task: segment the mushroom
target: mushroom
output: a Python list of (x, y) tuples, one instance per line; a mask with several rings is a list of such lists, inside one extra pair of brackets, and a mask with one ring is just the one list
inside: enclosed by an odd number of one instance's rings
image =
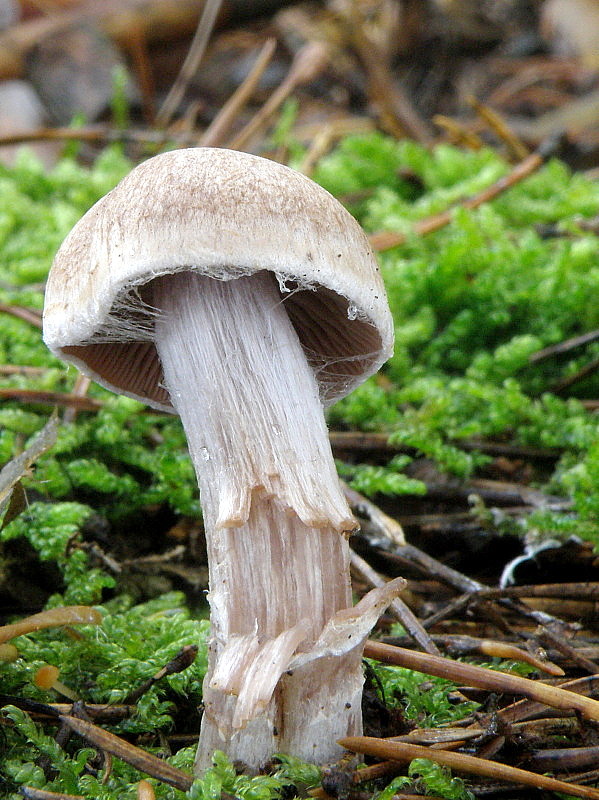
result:
[(48, 280), (44, 314), (44, 337), (49, 349), (104, 386), (181, 417), (199, 484), (206, 533), (210, 580), (211, 633), (197, 769), (208, 766), (215, 748), (256, 768), (278, 751), (321, 763), (342, 753), (336, 739), (361, 733), (362, 648), (378, 616), (400, 589), (400, 578), (372, 591), (352, 609), (347, 534), (357, 526), (342, 492), (330, 449), (323, 408), (352, 390), (387, 359), (392, 349), (392, 322), (379, 270), (367, 239), (355, 220), (331, 195), (303, 175), (277, 163), (244, 153), (210, 148), (194, 148), (161, 154), (139, 165), (79, 221), (58, 251)]
[(77, 701), (79, 699), (74, 691), (72, 690), (61, 681), (59, 679), (60, 672), (59, 668), (53, 665), (47, 664), (37, 669), (33, 677), (33, 682), (39, 689), (49, 690), (51, 689), (73, 701)]

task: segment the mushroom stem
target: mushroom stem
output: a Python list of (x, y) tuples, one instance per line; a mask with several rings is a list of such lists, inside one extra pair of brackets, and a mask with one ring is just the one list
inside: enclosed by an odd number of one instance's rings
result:
[[(158, 310), (155, 339), (172, 402), (182, 419), (200, 487), (207, 542), (210, 577), (211, 635), (208, 672), (204, 686), (205, 709), (197, 761), (198, 769), (209, 765), (214, 748), (257, 768), (276, 752), (289, 752), (308, 760), (326, 761), (340, 754), (337, 738), (358, 733), (361, 727), (361, 643), (367, 632), (351, 638), (356, 619), (351, 608), (348, 547), (345, 533), (356, 525), (343, 496), (330, 449), (317, 382), (286, 312), (274, 275), (264, 272), (227, 281), (215, 280), (188, 271), (154, 281), (153, 302)], [(342, 643), (333, 642), (338, 618), (347, 626)]]

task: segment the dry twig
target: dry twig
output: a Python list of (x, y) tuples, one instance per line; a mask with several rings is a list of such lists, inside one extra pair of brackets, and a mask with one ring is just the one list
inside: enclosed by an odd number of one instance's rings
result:
[[(407, 605), (399, 597), (390, 602), (389, 611), (393, 613), (416, 643), (420, 645), (426, 652), (436, 655), (440, 655), (439, 651), (429, 635)], [(380, 587), (384, 585), (385, 581), (370, 565), (355, 552), (351, 549), (350, 556), (352, 569), (371, 586)]]
[(101, 614), (94, 608), (87, 606), (63, 606), (46, 610), (11, 624), (0, 626), (0, 643), (8, 641), (13, 638), (36, 631), (54, 627), (59, 627), (85, 624), (98, 625), (102, 620)]
[(255, 91), (264, 72), (273, 57), (276, 47), (276, 40), (271, 38), (265, 42), (252, 68), (246, 78), (220, 110), (200, 138), (198, 144), (200, 146), (217, 146), (223, 143), (224, 139), (240, 112), (247, 103)]
[(404, 667), (428, 674), (448, 679), (458, 683), (501, 693), (518, 694), (551, 707), (569, 711), (574, 710), (579, 712), (588, 719), (599, 721), (599, 702), (564, 689), (510, 674), (498, 672), (436, 656), (421, 653), (368, 640), (364, 652), (365, 656), (382, 662)]
[(244, 149), (252, 138), (262, 129), (285, 101), (298, 87), (315, 79), (326, 66), (328, 59), (328, 53), (326, 47), (318, 42), (310, 42), (300, 49), (294, 58), (289, 71), (286, 77), (256, 114), (228, 144), (228, 148), (238, 150)]
[(89, 722), (70, 715), (65, 715), (60, 718), (73, 731), (101, 750), (119, 758), (143, 772), (182, 791), (189, 791), (194, 779), (189, 775), (159, 758), (127, 742), (123, 739)]
[(157, 127), (162, 128), (167, 126), (184, 96), (190, 81), (194, 76), (204, 55), (208, 42), (213, 30), (223, 0), (206, 0), (195, 34), (186, 57), (179, 73), (175, 81), (157, 114), (155, 122)]
[(599, 369), (599, 358), (595, 358), (585, 365), (572, 375), (563, 378), (551, 387), (551, 391), (555, 394), (561, 394), (575, 384), (591, 375)]
[(198, 646), (186, 645), (172, 659), (139, 687), (135, 690), (129, 693), (123, 701), (125, 705), (135, 704), (143, 694), (144, 694), (158, 682), (167, 676), (181, 672), (191, 666), (197, 656), (198, 650)]
[(470, 105), (478, 115), (499, 138), (502, 141), (506, 144), (511, 154), (518, 160), (526, 159), (529, 154), (529, 150), (516, 134), (512, 131), (500, 115), (495, 112), (488, 106), (482, 103), (475, 97), (472, 96), (467, 99)]
[(529, 359), (530, 363), (535, 363), (553, 356), (569, 352), (573, 349), (580, 347), (593, 342), (599, 339), (599, 330), (594, 330), (575, 337), (573, 337), (553, 345), (551, 345), (530, 355)]
[[(84, 399), (87, 398), (87, 394), (92, 383), (92, 379), (85, 375), (79, 373), (75, 381), (71, 396)], [(74, 422), (77, 415), (77, 406), (68, 403), (63, 415), (63, 421), (65, 424)]]
[(0, 388), (0, 399), (12, 399), (27, 403), (66, 406), (70, 406), (80, 410), (93, 411), (97, 411), (104, 405), (100, 402), (88, 397), (71, 394), (39, 390), (31, 390), (15, 388)]
[(40, 329), (42, 328), (42, 317), (41, 312), (29, 308), (1, 303), (0, 304), (0, 313), (5, 313), (25, 321)]
[(60, 792), (58, 793), (29, 786), (22, 786), (20, 790), (22, 795), (28, 800), (85, 800), (84, 796), (68, 794)]
[(563, 669), (553, 663), (539, 659), (530, 653), (512, 644), (506, 642), (487, 639), (482, 639), (464, 635), (440, 636), (434, 637), (435, 642), (442, 643), (448, 653), (454, 656), (462, 656), (476, 654), (488, 657), (519, 661), (528, 664), (541, 671), (553, 676), (560, 677), (564, 675)]
[(27, 449), (5, 464), (0, 472), (0, 511), (9, 499), (13, 490), (27, 471), (39, 457), (54, 445), (58, 432), (58, 422), (54, 414), (37, 434)]
[(394, 80), (385, 55), (377, 44), (367, 35), (363, 18), (357, 3), (350, 3), (348, 7), (348, 26), (352, 42), (366, 71), (369, 84), (369, 94), (378, 110), (382, 127), (393, 136), (400, 137), (406, 134), (424, 144), (431, 145), (433, 138), (427, 125), (408, 96)]
[[(458, 206), (468, 209), (475, 209), (503, 193), (534, 173), (543, 165), (550, 154), (555, 150), (556, 140), (550, 140), (514, 167), (510, 172), (488, 187), (472, 197), (464, 199)], [(413, 234), (423, 236), (441, 229), (450, 223), (454, 215), (455, 207), (437, 215), (416, 222), (413, 226)], [(406, 234), (389, 231), (384, 231), (370, 235), (371, 246), (377, 251), (384, 251), (404, 243), (409, 238)]]

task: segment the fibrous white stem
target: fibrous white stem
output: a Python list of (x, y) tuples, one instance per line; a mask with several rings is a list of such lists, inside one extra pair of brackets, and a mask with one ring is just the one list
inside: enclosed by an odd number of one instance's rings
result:
[[(183, 422), (200, 487), (207, 541), (210, 576), (211, 634), (209, 671), (204, 686), (205, 709), (197, 765), (208, 766), (214, 748), (256, 767), (279, 750), (312, 760), (324, 761), (338, 754), (337, 737), (360, 732), (361, 642), (368, 632), (337, 633), (337, 613), (351, 606), (348, 547), (344, 533), (355, 524), (339, 486), (316, 382), (271, 274), (265, 273), (223, 282), (187, 272), (156, 280), (153, 301), (160, 312), (156, 322), (156, 343), (173, 403)], [(297, 668), (287, 675), (295, 657)]]

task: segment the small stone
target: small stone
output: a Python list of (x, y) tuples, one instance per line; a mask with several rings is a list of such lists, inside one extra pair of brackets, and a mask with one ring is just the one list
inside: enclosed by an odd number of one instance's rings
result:
[(21, 14), (20, 4), (15, 0), (0, 0), (0, 29), (4, 30), (10, 27), (19, 21)]
[[(124, 58), (109, 37), (87, 24), (75, 24), (69, 28), (43, 38), (29, 54), (27, 62), (27, 75), (54, 121), (60, 125), (69, 125), (77, 114), (82, 114), (88, 122), (96, 120), (109, 108), (114, 91), (114, 72), (116, 68), (126, 68)], [(135, 98), (136, 92), (130, 80), (127, 91), (130, 101)]]
[[(9, 136), (14, 134), (31, 132), (45, 125), (47, 121), (47, 114), (39, 98), (33, 88), (28, 82), (21, 80), (11, 80), (0, 83), (0, 136)], [(53, 164), (61, 147), (60, 143), (48, 142), (41, 142), (27, 145), (47, 167)], [(0, 148), (0, 161), (7, 165), (13, 164), (17, 154), (24, 145), (8, 145)]]

